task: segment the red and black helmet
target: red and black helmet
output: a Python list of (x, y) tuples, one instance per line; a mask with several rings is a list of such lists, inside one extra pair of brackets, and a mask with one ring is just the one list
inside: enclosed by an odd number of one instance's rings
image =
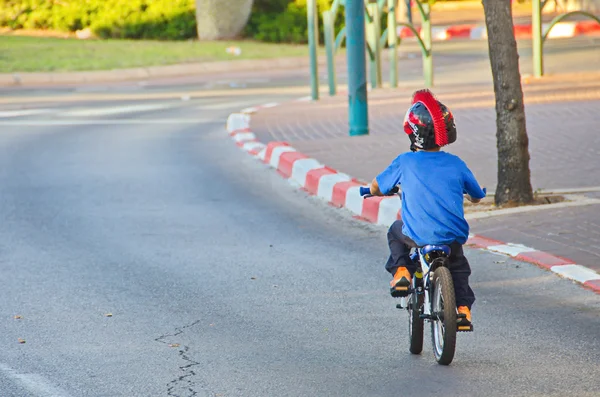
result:
[(447, 107), (435, 98), (431, 91), (425, 89), (417, 91), (413, 94), (412, 104), (405, 115), (404, 124), (404, 131), (408, 134), (411, 141), (411, 150), (415, 152), (416, 148), (427, 150), (447, 145), (456, 141), (457, 133), (453, 115)]

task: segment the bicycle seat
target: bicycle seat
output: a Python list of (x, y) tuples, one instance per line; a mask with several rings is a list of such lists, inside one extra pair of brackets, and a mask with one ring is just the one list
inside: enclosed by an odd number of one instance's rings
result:
[(420, 249), (422, 253), (425, 257), (426, 256), (434, 252), (438, 253), (439, 254), (435, 256), (450, 256), (451, 251), (450, 246), (446, 245), (427, 245)]

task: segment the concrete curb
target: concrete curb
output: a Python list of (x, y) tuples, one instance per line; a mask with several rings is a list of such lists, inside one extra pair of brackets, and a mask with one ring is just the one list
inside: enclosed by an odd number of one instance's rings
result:
[(238, 72), (270, 69), (284, 69), (298, 67), (306, 67), (310, 64), (308, 57), (292, 57), (288, 58), (281, 58), (254, 60), (242, 60), (184, 64), (144, 67), (103, 71), (57, 72), (24, 72), (6, 73), (0, 74), (0, 86), (23, 86), (41, 84), (70, 84), (81, 83), (114, 82), (133, 80), (141, 80), (155, 78), (161, 78), (178, 77), (186, 75), (197, 75), (213, 73)]
[[(227, 131), (237, 145), (252, 156), (275, 169), (285, 178), (301, 189), (324, 200), (334, 206), (351, 211), (356, 218), (379, 225), (390, 226), (395, 220), (400, 219), (401, 201), (396, 197), (375, 197), (365, 200), (359, 195), (359, 187), (365, 185), (365, 183), (324, 165), (317, 160), (302, 154), (285, 142), (270, 142), (266, 144), (259, 142), (250, 127), (251, 114), (263, 108), (278, 106), (274, 102), (266, 105), (245, 109), (238, 113), (231, 114), (227, 121)], [(470, 235), (466, 245), (471, 247), (507, 255), (517, 260), (531, 263), (567, 279), (575, 281), (600, 295), (600, 274), (569, 259), (560, 257), (519, 244), (503, 242), (476, 235)], [(306, 97), (298, 101), (306, 101)]]

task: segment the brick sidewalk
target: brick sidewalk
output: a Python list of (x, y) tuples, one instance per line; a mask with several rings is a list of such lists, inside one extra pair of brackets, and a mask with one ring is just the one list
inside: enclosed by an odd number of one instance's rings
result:
[[(370, 180), (401, 152), (407, 150), (409, 144), (402, 130), (403, 116), (410, 103), (412, 90), (380, 90), (369, 93), (370, 119), (370, 136), (348, 137), (347, 97), (341, 96), (325, 98), (316, 103), (291, 103), (258, 112), (252, 120), (252, 128), (261, 142), (286, 141), (300, 151), (336, 169), (342, 170), (362, 180)], [(586, 83), (576, 83), (556, 81), (538, 82), (525, 86), (527, 124), (530, 143), (532, 182), (534, 189), (578, 188), (600, 185), (600, 143), (597, 126), (600, 121), (600, 78)], [(452, 109), (459, 133), (457, 143), (446, 148), (466, 160), (483, 184), (493, 189), (496, 184), (497, 165), (494, 99), (492, 88), (488, 86), (472, 86), (457, 90), (440, 88), (435, 90), (438, 98)], [(575, 148), (573, 142), (586, 142)]]
[[(410, 103), (412, 89), (375, 90), (369, 94), (371, 134), (367, 136), (348, 137), (347, 97), (342, 95), (317, 102), (292, 102), (269, 109), (263, 109), (252, 117), (251, 128), (261, 142), (286, 141), (300, 152), (317, 159), (326, 165), (364, 181), (369, 181), (389, 164), (398, 154), (407, 150), (410, 143), (401, 128), (405, 111)], [(551, 78), (525, 85), (527, 127), (530, 140), (532, 183), (535, 189), (583, 188), (600, 186), (600, 135), (597, 128), (600, 123), (600, 75), (594, 73), (591, 78)], [(522, 244), (572, 259), (600, 272), (600, 208), (596, 205), (583, 207), (575, 207), (549, 213), (545, 211), (471, 221), (473, 232), (503, 241)], [(455, 116), (459, 133), (457, 142), (446, 149), (465, 160), (483, 185), (493, 192), (496, 184), (497, 158), (495, 136), (496, 131), (493, 89), (488, 85), (473, 85), (459, 89), (448, 87), (434, 90), (440, 100), (451, 108)]]

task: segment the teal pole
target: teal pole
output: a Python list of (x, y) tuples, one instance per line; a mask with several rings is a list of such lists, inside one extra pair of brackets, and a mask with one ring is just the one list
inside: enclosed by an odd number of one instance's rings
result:
[(311, 96), (313, 100), (319, 100), (318, 73), (318, 60), (317, 56), (318, 38), (317, 4), (315, 0), (308, 0), (307, 4), (308, 39), (309, 43), (310, 71), (311, 89)]
[(345, 14), (347, 37), (346, 37), (347, 49), (349, 112), (349, 132), (350, 136), (365, 135), (369, 134), (368, 121), (367, 88), (366, 69), (366, 53), (364, 0), (346, 0), (346, 12)]
[(542, 9), (541, 0), (532, 0), (532, 46), (534, 77), (542, 77), (543, 73), (543, 46), (541, 17), (542, 15)]

